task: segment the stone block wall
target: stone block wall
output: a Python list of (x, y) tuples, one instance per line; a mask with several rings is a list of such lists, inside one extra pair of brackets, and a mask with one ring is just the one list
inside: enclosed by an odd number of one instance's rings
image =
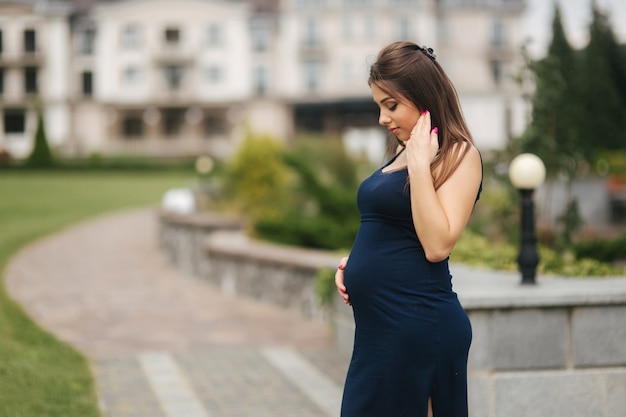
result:
[(243, 223), (238, 219), (211, 214), (195, 214), (191, 216), (178, 216), (163, 212), (160, 216), (160, 228), (159, 237), (161, 246), (175, 265), (189, 275), (210, 281), (227, 294), (247, 296), (276, 305), (297, 313), (308, 319), (323, 320), (328, 319), (328, 310), (321, 307), (315, 291), (315, 282), (320, 268), (327, 267), (335, 268), (340, 257), (326, 251), (312, 250), (262, 242), (250, 239), (243, 233)]
[(159, 244), (170, 260), (179, 269), (190, 276), (197, 276), (201, 275), (200, 269), (205, 262), (205, 255), (203, 247), (203, 243), (207, 236), (217, 231), (231, 230), (240, 231), (246, 226), (241, 218), (210, 213), (196, 213), (188, 215), (181, 215), (164, 211), (159, 214)]
[[(550, 416), (584, 417), (591, 416), (615, 417), (624, 415), (626, 402), (626, 337), (624, 333), (626, 326), (626, 306), (616, 307), (581, 307), (575, 306), (552, 308), (540, 308), (501, 310), (467, 310), (474, 330), (474, 339), (468, 364), (469, 376), (469, 395), (473, 416), (495, 417)], [(612, 319), (620, 317), (621, 321)]]

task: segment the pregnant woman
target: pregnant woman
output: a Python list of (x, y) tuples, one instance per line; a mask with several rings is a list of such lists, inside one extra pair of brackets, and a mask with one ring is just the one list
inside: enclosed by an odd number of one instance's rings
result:
[(389, 161), (361, 184), (357, 196), (361, 225), (349, 256), (341, 260), (335, 279), (339, 293), (353, 309), (356, 328), (353, 353), (344, 388), (341, 417), (425, 417), (431, 412), (436, 417), (467, 417), (467, 358), (472, 336), (470, 323), (452, 288), (448, 257), (467, 224), (482, 187), (482, 162), (462, 115), (455, 88), (437, 61), (433, 50), (408, 42), (396, 42), (382, 49), (370, 70), (369, 83), (374, 100), (380, 108), (379, 123), (390, 130)]

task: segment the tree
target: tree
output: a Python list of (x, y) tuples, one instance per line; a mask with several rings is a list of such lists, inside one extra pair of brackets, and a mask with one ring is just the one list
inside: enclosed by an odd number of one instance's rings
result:
[(586, 145), (581, 134), (580, 119), (588, 115), (588, 110), (580, 107), (582, 92), (579, 86), (580, 63), (564, 32), (559, 6), (555, 2), (552, 26), (552, 39), (549, 45), (547, 57), (529, 64), (535, 79), (535, 91), (532, 97), (532, 119), (522, 138), (522, 150), (536, 154), (544, 161), (548, 176), (553, 177), (559, 174), (565, 176), (568, 191), (566, 212), (562, 214), (560, 240), (566, 245), (571, 243), (571, 236), (581, 224), (578, 210), (578, 204), (572, 193), (572, 185), (580, 161), (587, 159)]
[(37, 116), (37, 126), (33, 148), (26, 162), (26, 166), (34, 168), (49, 168), (54, 166), (54, 159), (48, 144), (44, 124), (42, 107), (38, 104), (36, 108)]
[(592, 4), (592, 12), (593, 18), (589, 28), (589, 43), (583, 51), (583, 62), (581, 84), (583, 88), (582, 99), (586, 109), (586, 116), (580, 119), (583, 138), (582, 143), (588, 144), (584, 149), (588, 155), (592, 155), (596, 150), (622, 150), (626, 139), (626, 93), (624, 89), (626, 85), (626, 75), (623, 50), (618, 46), (606, 15), (598, 7), (595, 0)]
[(580, 147), (581, 138), (577, 123), (580, 111), (578, 106), (580, 94), (576, 76), (579, 65), (573, 50), (568, 41), (562, 26), (560, 9), (555, 3), (552, 27), (552, 37), (547, 56), (540, 60), (529, 63), (535, 79), (535, 91), (531, 98), (532, 106), (532, 119), (522, 138), (522, 150), (536, 154), (545, 162), (548, 176), (553, 176), (559, 173), (566, 173), (568, 178), (574, 178), (576, 162), (585, 156)]

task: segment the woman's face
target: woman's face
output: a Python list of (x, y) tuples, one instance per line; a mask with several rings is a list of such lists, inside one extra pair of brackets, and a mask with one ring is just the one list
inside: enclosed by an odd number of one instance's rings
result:
[(419, 117), (420, 112), (414, 104), (405, 97), (397, 93), (388, 93), (384, 91), (374, 83), (370, 86), (374, 100), (380, 108), (379, 124), (388, 128), (390, 132), (402, 141), (407, 141), (410, 137), (411, 132)]

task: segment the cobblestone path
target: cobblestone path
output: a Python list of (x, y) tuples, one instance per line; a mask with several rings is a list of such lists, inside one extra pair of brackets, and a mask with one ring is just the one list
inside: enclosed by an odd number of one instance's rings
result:
[(156, 213), (149, 208), (116, 213), (79, 224), (33, 243), (15, 256), (5, 270), (5, 283), (9, 292), (37, 322), (90, 358), (96, 378), (100, 402), (105, 417), (325, 417), (338, 415), (343, 381), (349, 359), (332, 348), (330, 330), (326, 324), (304, 320), (295, 314), (247, 298), (227, 296), (202, 280), (185, 276), (171, 266), (158, 247)]

